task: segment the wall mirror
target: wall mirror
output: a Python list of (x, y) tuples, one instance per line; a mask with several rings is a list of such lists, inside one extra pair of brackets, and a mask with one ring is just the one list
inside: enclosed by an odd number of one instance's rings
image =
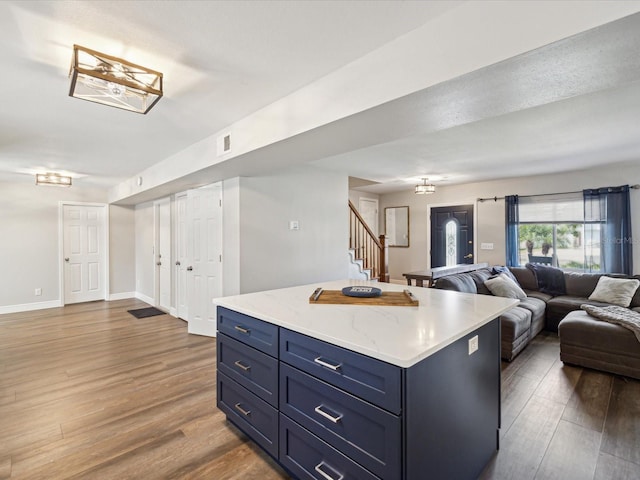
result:
[(403, 206), (399, 207), (385, 207), (385, 226), (386, 244), (390, 247), (409, 247), (409, 206)]

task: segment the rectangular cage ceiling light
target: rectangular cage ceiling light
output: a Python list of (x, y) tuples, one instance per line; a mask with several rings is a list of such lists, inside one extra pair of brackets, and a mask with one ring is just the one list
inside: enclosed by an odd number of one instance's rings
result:
[(71, 82), (69, 96), (139, 113), (146, 114), (159, 100), (163, 95), (163, 74), (159, 72), (131, 63), (125, 60), (98, 52), (78, 45), (74, 45), (72, 62), (70, 72)]

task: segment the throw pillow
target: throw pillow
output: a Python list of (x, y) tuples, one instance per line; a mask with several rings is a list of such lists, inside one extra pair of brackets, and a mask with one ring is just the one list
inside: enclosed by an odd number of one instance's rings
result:
[(485, 281), (484, 283), (494, 296), (519, 299), (521, 300), (527, 298), (526, 294), (517, 283), (510, 279), (506, 274), (502, 273)]
[(629, 307), (634, 294), (640, 285), (640, 281), (636, 279), (625, 279), (602, 276), (598, 281), (595, 289), (588, 298), (590, 300), (608, 303), (625, 307)]
[(532, 271), (536, 279), (539, 291), (553, 296), (566, 295), (566, 290), (564, 278), (564, 273), (561, 269), (549, 266), (538, 264), (533, 264), (527, 263), (525, 267)]

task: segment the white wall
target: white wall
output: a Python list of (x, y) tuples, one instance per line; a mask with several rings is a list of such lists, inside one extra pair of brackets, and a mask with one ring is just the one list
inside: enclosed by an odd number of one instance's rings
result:
[[(58, 228), (59, 202), (65, 201), (107, 203), (107, 190), (90, 189), (75, 185), (70, 188), (44, 187), (21, 183), (0, 183), (0, 190), (3, 194), (3, 200), (0, 204), (0, 250), (2, 261), (2, 274), (0, 278), (0, 312), (10, 312), (55, 306), (61, 304), (60, 291)], [(131, 292), (134, 274), (131, 249), (133, 234), (133, 221), (124, 209), (110, 207), (110, 216), (110, 293)], [(42, 288), (42, 296), (35, 296), (35, 288)]]
[[(577, 191), (588, 188), (640, 183), (640, 165), (634, 162), (615, 166), (609, 166), (569, 173), (544, 175), (451, 186), (440, 186), (434, 195), (416, 195), (411, 191), (389, 194), (381, 196), (381, 211), (386, 207), (406, 205), (410, 205), (410, 248), (389, 248), (389, 270), (391, 279), (403, 280), (402, 273), (429, 268), (430, 264), (428, 248), (428, 207), (472, 203), (476, 204), (476, 262), (487, 262), (491, 264), (505, 264), (505, 216), (503, 200), (476, 203), (476, 198), (493, 197), (501, 197), (512, 194), (531, 195), (546, 193)], [(634, 273), (640, 272), (640, 208), (640, 190), (631, 190), (632, 233), (634, 240)], [(494, 250), (479, 250), (481, 242), (494, 243)]]
[[(227, 179), (223, 183), (223, 296), (343, 278), (347, 278), (348, 220), (348, 189), (346, 176), (314, 167), (286, 169), (269, 176)], [(153, 215), (153, 203), (149, 202), (135, 206), (135, 251), (136, 291), (141, 298), (154, 298)], [(297, 231), (289, 230), (290, 220), (298, 220), (300, 227)]]
[[(348, 222), (348, 180), (346, 176), (313, 167), (304, 167), (281, 171), (269, 176), (246, 178), (240, 178), (240, 240), (239, 244), (241, 293), (245, 293), (343, 278), (347, 278)], [(291, 220), (299, 221), (300, 230), (295, 231), (288, 229)]]
[(223, 196), (223, 296), (236, 295), (241, 293), (240, 278), (240, 178), (236, 177), (222, 182)]
[(109, 212), (110, 221), (109, 226), (109, 232), (110, 238), (109, 243), (110, 253), (109, 257), (110, 269), (110, 295), (116, 297), (120, 295), (127, 296), (131, 296), (135, 291), (135, 213), (134, 208), (125, 206), (109, 205)]
[(155, 296), (154, 275), (154, 257), (153, 253), (154, 241), (154, 206), (152, 202), (135, 206), (135, 279), (135, 290), (140, 297), (147, 301), (153, 301)]

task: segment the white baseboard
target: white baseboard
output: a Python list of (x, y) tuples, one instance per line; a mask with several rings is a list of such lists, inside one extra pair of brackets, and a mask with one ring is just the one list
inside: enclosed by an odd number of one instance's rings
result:
[(0, 306), (0, 314), (14, 313), (37, 310), (60, 307), (62, 306), (62, 302), (59, 300), (52, 300), (54, 301), (38, 302), (23, 304), (4, 306)]
[(122, 300), (127, 299), (136, 298), (136, 292), (121, 292), (123, 293), (119, 293), (111, 294), (109, 296), (109, 301)]
[(177, 308), (173, 307), (171, 307), (169, 313), (172, 316), (176, 318), (178, 318)]
[(149, 304), (153, 306), (155, 303), (155, 299), (139, 292), (135, 292), (135, 298), (136, 298)]

